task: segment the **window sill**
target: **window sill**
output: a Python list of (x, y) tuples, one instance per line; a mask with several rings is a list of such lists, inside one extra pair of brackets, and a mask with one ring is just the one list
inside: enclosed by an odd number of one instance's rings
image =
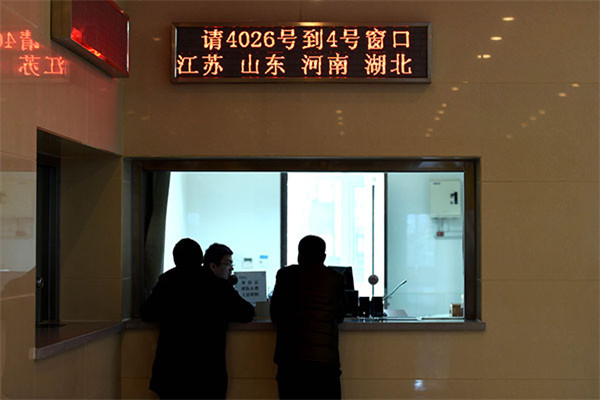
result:
[(30, 349), (30, 358), (36, 360), (44, 359), (62, 353), (79, 346), (102, 338), (112, 334), (124, 331), (124, 322), (118, 321), (111, 322), (67, 322), (62, 326), (54, 326), (48, 327), (40, 326), (36, 327), (36, 341), (35, 348)]
[[(467, 320), (454, 318), (448, 319), (436, 319), (418, 320), (413, 318), (399, 319), (346, 318), (344, 322), (340, 325), (340, 331), (446, 331), (485, 331), (486, 327), (486, 323), (480, 320)], [(268, 319), (256, 319), (249, 323), (234, 323), (230, 324), (229, 329), (233, 331), (275, 331), (275, 325)], [(149, 329), (157, 329), (158, 325), (145, 323), (140, 320), (131, 320), (126, 323), (126, 330)]]
[(343, 324), (340, 325), (340, 331), (485, 331), (486, 327), (486, 323), (480, 320), (467, 320), (459, 318), (441, 318), (437, 319), (433, 318), (422, 319), (412, 318), (346, 318)]

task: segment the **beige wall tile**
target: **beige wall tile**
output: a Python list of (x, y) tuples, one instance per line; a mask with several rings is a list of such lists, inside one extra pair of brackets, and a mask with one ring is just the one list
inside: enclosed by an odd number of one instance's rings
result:
[[(45, 1), (3, 1), (0, 26), (19, 30), (31, 27), (47, 54), (65, 57), (69, 63), (69, 76), (60, 80), (34, 82), (23, 77), (1, 75), (0, 165), (20, 165), (19, 161), (4, 162), (8, 153), (21, 160), (35, 160), (35, 134), (38, 126), (71, 139), (118, 153), (124, 145), (129, 156), (244, 156), (244, 155), (435, 156), (469, 155), (482, 157), (483, 207), (483, 316), (489, 326), (485, 332), (343, 333), (341, 339), (345, 397), (598, 398), (598, 4), (596, 2), (121, 2), (139, 24), (132, 30), (132, 77), (123, 81), (108, 77), (49, 38), (50, 3)], [(156, 54), (169, 55), (170, 25), (175, 20), (252, 21), (253, 20), (431, 21), (433, 23), (433, 82), (428, 85), (173, 85), (168, 81), (168, 61), (156, 63)], [(2, 397), (112, 397), (118, 381), (107, 376), (93, 381), (94, 369), (86, 369), (88, 363), (104, 365), (110, 373), (118, 373), (114, 365), (114, 343), (89, 350), (87, 359), (78, 350), (39, 363), (28, 360), (27, 355), (34, 342), (33, 275), (2, 275)], [(123, 255), (114, 249), (120, 249), (122, 238), (104, 237), (99, 241), (111, 263), (99, 257), (90, 262), (88, 248), (93, 238), (74, 235), (72, 253), (64, 253), (77, 265), (66, 273), (78, 273), (88, 265), (107, 280), (90, 281), (89, 285), (67, 280), (77, 301), (88, 296), (105, 303), (71, 311), (73, 314), (120, 316)], [(228, 360), (232, 376), (231, 396), (274, 396), (273, 333), (230, 333)], [(155, 398), (146, 388), (152, 359), (155, 333), (129, 338), (122, 346), (123, 398)], [(83, 214), (114, 220), (114, 231), (121, 232), (121, 172), (117, 166), (109, 181), (116, 185), (113, 211), (94, 209)], [(33, 242), (8, 249), (19, 260), (7, 262), (2, 255), (2, 266), (24, 265), (16, 270), (32, 273)], [(511, 26), (500, 24), (498, 17), (513, 14), (517, 19)], [(578, 29), (562, 29), (559, 36), (554, 28), (573, 20)], [(484, 64), (474, 56), (484, 50), (494, 57)], [(343, 130), (337, 125), (335, 110), (343, 110)], [(505, 39), (492, 45), (488, 36), (498, 33)], [(23, 285), (10, 293), (8, 286), (23, 278)], [(437, 110), (447, 104), (439, 121), (434, 122)], [(129, 339), (142, 339), (138, 348)], [(95, 170), (87, 178), (96, 179)]]
[[(344, 398), (403, 398), (408, 397), (451, 398), (505, 398), (549, 397), (554, 389), (559, 398), (596, 393), (598, 368), (597, 353), (598, 318), (587, 315), (585, 311), (569, 311), (565, 301), (555, 295), (561, 286), (565, 298), (576, 298), (574, 293), (580, 293), (577, 303), (588, 304), (598, 295), (597, 282), (546, 282), (545, 286), (538, 282), (535, 291), (531, 289), (532, 282), (509, 281), (502, 283), (486, 283), (484, 288), (487, 331), (480, 332), (341, 332), (340, 347)], [(229, 333), (227, 362), (230, 379), (229, 398), (270, 398), (276, 394), (275, 376), (276, 368), (272, 361), (274, 332), (250, 332), (234, 331)], [(154, 351), (148, 341), (152, 342), (152, 331), (126, 332), (123, 343), (123, 374), (136, 375), (145, 385), (150, 376), (150, 366)], [(520, 304), (522, 298), (528, 299), (531, 294), (538, 300)], [(127, 376), (123, 383), (134, 387), (122, 390), (134, 393), (136, 384), (126, 383)], [(577, 336), (577, 341), (569, 340)]]
[(496, 281), (484, 281), (482, 285), (483, 301), (483, 318), (487, 324), (484, 346), (480, 349), (484, 362), (480, 366), (488, 379), (597, 379), (599, 375), (599, 307), (598, 303), (599, 291), (597, 280), (524, 280), (520, 281), (498, 280)]
[(0, 299), (5, 300), (18, 298), (28, 296), (35, 296), (35, 268), (33, 268), (28, 271), (14, 271), (10, 270), (6, 271), (0, 271)]
[(34, 172), (36, 169), (35, 155), (32, 153), (30, 157), (26, 156), (18, 155), (8, 152), (0, 151), (0, 169), (3, 173), (14, 172)]
[(122, 336), (121, 353), (121, 376), (124, 378), (143, 378), (149, 380), (151, 373), (156, 347), (158, 330), (132, 330), (124, 332)]
[(68, 155), (61, 159), (61, 278), (121, 278), (121, 226), (121, 163), (118, 157), (94, 151), (88, 151), (80, 146), (72, 147), (82, 154)]
[(238, 378), (269, 379), (275, 376), (276, 370), (275, 365), (272, 360), (274, 352), (275, 336), (274, 331), (253, 332), (245, 331), (229, 331), (227, 339), (227, 357), (228, 373), (231, 378)]
[[(4, 398), (29, 397), (33, 397), (35, 388), (32, 383), (35, 372), (33, 363), (28, 359), (30, 349), (34, 347), (35, 339), (34, 325), (35, 321), (35, 297), (32, 293), (3, 299), (0, 299), (0, 395)], [(27, 276), (27, 279), (33, 280), (33, 276)]]
[[(120, 154), (122, 147), (122, 136), (123, 132), (121, 123), (122, 113), (122, 79), (113, 79), (107, 80), (105, 73), (98, 71), (98, 73), (87, 75), (87, 112), (89, 116), (85, 132), (87, 132), (85, 143), (96, 148), (106, 149)], [(105, 132), (112, 132), (109, 136)], [(100, 119), (101, 116), (105, 117)]]
[[(63, 57), (67, 62), (67, 75), (59, 78), (40, 75), (40, 77), (22, 76), (18, 71), (20, 51), (3, 52), (3, 62), (15, 67), (3, 69), (0, 87), (3, 116), (10, 115), (10, 118), (1, 118), (0, 148), (5, 151), (34, 158), (35, 152), (35, 136), (37, 127), (86, 143), (120, 153), (120, 139), (118, 135), (118, 105), (116, 101), (119, 81), (111, 78), (90, 65), (87, 61), (51, 40), (50, 29), (50, 3), (43, 1), (8, 1), (3, 2), (5, 12), (0, 16), (0, 23), (3, 27), (3, 33), (10, 32), (18, 39), (20, 31), (28, 30), (32, 31), (32, 39), (41, 44), (35, 55), (41, 57)], [(95, 94), (102, 85), (107, 88), (106, 94), (99, 98)]]
[(121, 372), (120, 368), (121, 360), (121, 334), (115, 334), (90, 343), (85, 346), (83, 350), (83, 355), (85, 367), (84, 385), (86, 398), (94, 396), (98, 397), (102, 393), (111, 393), (115, 396), (120, 396), (120, 388)]
[(399, 379), (395, 380), (375, 379), (345, 379), (342, 375), (342, 394), (344, 398), (355, 399), (378, 398), (383, 399), (420, 398), (455, 399), (461, 398), (476, 399), (493, 398), (514, 399), (551, 398), (555, 399), (562, 398), (566, 399), (573, 398), (586, 399), (596, 398), (598, 393), (597, 380), (470, 380), (459, 380)]
[[(481, 133), (484, 137), (481, 158), (483, 180), (598, 180), (599, 121), (597, 117), (599, 108), (598, 83), (581, 83), (579, 87), (573, 88), (570, 82), (551, 83), (528, 83), (481, 85), (481, 96), (478, 110), (484, 123)], [(563, 93), (567, 97), (559, 97), (559, 93)]]
[[(10, 82), (3, 78), (0, 81), (0, 98), (3, 116), (11, 115), (11, 118), (0, 118), (0, 148), (3, 154), (10, 154), (17, 155), (31, 159), (35, 159), (36, 142), (35, 141), (36, 128), (30, 120), (31, 118), (32, 110), (30, 102), (33, 95), (35, 95), (35, 85), (24, 85), (18, 86), (17, 81)], [(6, 13), (0, 16), (0, 21), (4, 21)]]
[(35, 392), (35, 398), (82, 398), (86, 397), (85, 382), (85, 374), (86, 362), (84, 356), (84, 348), (80, 347), (67, 352), (62, 353), (47, 359), (39, 360), (34, 362), (35, 368), (34, 382)]
[(594, 182), (484, 182), (482, 186), (482, 276), (484, 280), (497, 279), (527, 279), (533, 281), (543, 279), (580, 279), (597, 280), (599, 272), (598, 245), (599, 241), (598, 208), (598, 184)]
[(158, 397), (156, 394), (148, 389), (149, 378), (122, 378), (121, 387), (121, 399), (157, 399)]
[(229, 384), (227, 394), (227, 399), (278, 399), (277, 383), (274, 377), (271, 379), (229, 379)]
[(108, 320), (115, 321), (121, 319), (122, 309), (121, 297), (122, 293), (122, 283), (121, 279), (79, 279), (61, 278), (60, 311), (61, 319), (66, 321), (83, 320)]
[[(125, 117), (127, 154), (133, 156), (153, 155), (176, 156), (243, 156), (270, 155), (293, 156), (325, 156), (330, 155), (357, 156), (476, 155), (481, 154), (482, 124), (477, 103), (479, 87), (463, 84), (458, 92), (453, 91), (454, 84), (406, 85), (401, 88), (355, 84), (328, 86), (313, 84), (290, 86), (273, 86), (229, 85), (219, 92), (203, 85), (195, 85), (196, 94), (182, 97), (177, 87), (151, 84), (127, 96), (134, 110), (136, 104), (142, 104), (144, 108), (161, 109), (169, 117), (168, 122), (157, 113), (148, 118), (147, 112), (133, 112)], [(151, 96), (156, 90), (164, 94), (160, 97)], [(343, 119), (343, 126), (338, 125), (339, 111)], [(190, 131), (190, 124), (199, 128)]]
[(454, 398), (447, 389), (450, 380), (430, 380), (416, 379), (412, 380), (398, 379), (347, 379), (342, 374), (342, 396), (349, 399), (372, 398), (390, 399), (409, 398), (436, 398), (435, 393), (443, 393), (449, 397), (446, 398)]
[(483, 397), (491, 398), (492, 397), (516, 398), (529, 399), (535, 398), (572, 399), (595, 399), (599, 397), (599, 383), (598, 379), (586, 380), (588, 379), (575, 380), (561, 379), (559, 380), (490, 380), (477, 382)]
[(111, 386), (104, 388), (97, 392), (87, 397), (89, 399), (121, 399), (121, 386), (119, 381), (111, 381)]
[(483, 371), (480, 366), (485, 361), (481, 353), (477, 350), (483, 348), (485, 333), (479, 332), (408, 332), (404, 331), (375, 333), (368, 332), (342, 332), (340, 336), (340, 356), (342, 365), (343, 377), (347, 379), (404, 379), (408, 377), (418, 379), (483, 378)]
[[(436, 81), (507, 82), (520, 81), (549, 82), (575, 80), (598, 82), (597, 66), (598, 62), (598, 26), (597, 22), (598, 4), (591, 2), (495, 2), (477, 1), (429, 2), (387, 1), (350, 2), (338, 1), (303, 2), (302, 21), (328, 21), (374, 23), (431, 22), (433, 42), (433, 76)], [(552, 35), (553, 27), (562, 25), (566, 21), (578, 21), (582, 23), (581, 29), (565, 30), (559, 39), (563, 46), (547, 38)], [(491, 54), (492, 58), (488, 60), (477, 59), (477, 54)], [(490, 36), (502, 35), (503, 41), (491, 42)], [(514, 16), (516, 21), (509, 23), (501, 21), (506, 16)], [(460, 21), (470, 21), (466, 25)], [(572, 60), (577, 60), (575, 67)]]

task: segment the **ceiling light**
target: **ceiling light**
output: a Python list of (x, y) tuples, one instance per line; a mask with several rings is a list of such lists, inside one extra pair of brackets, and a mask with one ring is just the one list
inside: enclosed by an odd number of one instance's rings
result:
[(559, 92), (558, 95), (560, 97), (567, 97), (567, 94), (564, 92)]
[(455, 86), (450, 89), (453, 91), (459, 91), (459, 88), (456, 86)]
[(492, 36), (490, 39), (490, 40), (495, 41), (501, 41), (502, 39), (502, 37), (500, 36)]
[(574, 88), (576, 88), (580, 87), (580, 84), (579, 83), (573, 83), (570, 85)]
[(502, 21), (507, 22), (511, 22), (515, 20), (515, 18), (513, 17), (504, 17), (503, 16)]

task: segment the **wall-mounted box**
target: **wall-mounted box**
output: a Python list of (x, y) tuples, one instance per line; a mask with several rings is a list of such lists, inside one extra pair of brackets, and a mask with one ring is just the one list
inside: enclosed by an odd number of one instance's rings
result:
[(462, 214), (462, 187), (460, 180), (432, 180), (430, 183), (430, 216), (434, 218), (459, 218)]

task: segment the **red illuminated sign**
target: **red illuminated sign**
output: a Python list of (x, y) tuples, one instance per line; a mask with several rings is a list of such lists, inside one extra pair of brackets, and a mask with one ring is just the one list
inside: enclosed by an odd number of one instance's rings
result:
[(0, 32), (0, 49), (3, 53), (4, 65), (10, 64), (13, 68), (3, 69), (3, 75), (8, 75), (7, 72), (11, 71), (12, 75), (33, 78), (56, 76), (66, 76), (67, 72), (67, 61), (61, 56), (54, 56), (49, 54), (42, 49), (39, 42), (34, 39), (30, 28), (16, 31)]
[(52, 39), (58, 42), (84, 58), (111, 76), (116, 77), (129, 77), (129, 17), (113, 0), (51, 0), (52, 26)]
[(361, 82), (374, 81), (407, 82), (430, 82), (430, 58), (431, 27), (428, 23), (385, 25), (359, 25), (316, 23), (300, 23), (272, 26), (195, 25), (185, 24), (173, 24), (172, 81), (177, 82), (252, 82), (287, 81)]

